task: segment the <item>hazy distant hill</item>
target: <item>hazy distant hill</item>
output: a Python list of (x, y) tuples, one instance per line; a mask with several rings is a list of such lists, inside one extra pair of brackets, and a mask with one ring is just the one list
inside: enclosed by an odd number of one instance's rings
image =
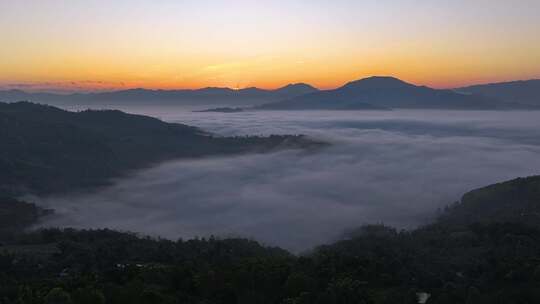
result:
[(83, 94), (81, 93), (64, 95), (48, 93), (29, 93), (18, 90), (12, 90), (0, 91), (0, 101), (8, 102), (27, 101), (52, 104), (56, 105), (67, 104), (106, 104), (110, 105), (119, 104), (143, 104), (154, 105), (158, 104), (199, 105), (255, 105), (287, 99), (318, 91), (317, 89), (307, 84), (298, 83), (296, 84), (291, 84), (275, 90), (267, 90), (256, 88), (250, 88), (235, 90), (228, 88), (206, 88), (194, 90), (164, 90), (132, 89), (108, 92), (90, 93)]
[(540, 106), (540, 79), (531, 80), (517, 81), (477, 85), (455, 89), (458, 91), (482, 95), (500, 99), (509, 102), (533, 105)]
[[(10, 102), (23, 101), (46, 102), (53, 102), (62, 103), (68, 100), (67, 99), (68, 95), (49, 93), (31, 93), (20, 90), (15, 89), (11, 90), (0, 90), (0, 102)], [(77, 96), (78, 94), (69, 95), (70, 96)]]
[(319, 92), (307, 94), (302, 96), (277, 102), (264, 104), (255, 108), (257, 109), (272, 110), (390, 110), (387, 107), (377, 106), (360, 100), (355, 97), (347, 97), (339, 96), (333, 91), (319, 91)]
[(195, 111), (193, 112), (204, 113), (208, 113), (212, 112), (221, 113), (237, 113), (245, 111), (241, 108), (240, 108), (220, 107), (218, 108), (214, 108), (202, 110)]
[(504, 109), (523, 106), (507, 104), (490, 97), (468, 94), (461, 94), (451, 90), (442, 90), (434, 89), (424, 86), (417, 86), (392, 77), (371, 77), (351, 82), (335, 90), (316, 92), (275, 103), (264, 104), (258, 108), (263, 109), (287, 110), (292, 109), (372, 109), (395, 108), (440, 109)]
[(151, 117), (127, 114), (119, 111), (95, 111), (69, 112), (53, 107), (24, 102), (10, 104), (0, 103), (0, 193), (47, 193), (103, 184), (109, 178), (121, 175), (129, 170), (139, 168), (168, 159), (248, 152), (263, 152), (278, 148), (308, 146), (313, 143), (300, 136), (240, 137), (215, 137), (196, 128), (180, 124), (167, 123)]
[(296, 83), (294, 84), (290, 84), (276, 90), (274, 92), (282, 96), (299, 96), (311, 93), (318, 91), (319, 90), (310, 85), (303, 83)]

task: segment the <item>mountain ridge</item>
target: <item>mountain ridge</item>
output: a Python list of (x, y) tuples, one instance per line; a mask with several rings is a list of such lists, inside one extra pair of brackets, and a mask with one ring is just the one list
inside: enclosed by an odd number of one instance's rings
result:
[(536, 106), (540, 106), (540, 79), (532, 79), (528, 80), (519, 80), (513, 81), (482, 84), (475, 85), (458, 88), (456, 90), (461, 92), (479, 94), (490, 97), (497, 97), (508, 102), (528, 104)]
[(372, 88), (376, 88), (383, 89), (387, 88), (406, 87), (410, 87), (414, 85), (392, 76), (371, 76), (369, 77), (351, 81), (347, 83), (338, 89), (342, 88), (343, 89), (350, 89), (356, 87), (368, 86)]
[(318, 91), (318, 89), (310, 85), (303, 83), (293, 83), (273, 90), (250, 87), (236, 90), (231, 88), (223, 87), (208, 87), (196, 89), (175, 89), (171, 90), (157, 89), (135, 88), (98, 92), (64, 94), (60, 94), (44, 92), (27, 92), (23, 90), (14, 89), (6, 90), (0, 90), (0, 101), (7, 102), (27, 101), (53, 104), (53, 105), (85, 103), (109, 103), (162, 104), (195, 104), (202, 103), (214, 100), (222, 100), (234, 104), (240, 104), (253, 105), (285, 99), (302, 95)]
[(315, 92), (274, 103), (270, 103), (259, 106), (258, 109), (275, 110), (302, 109), (322, 109), (335, 110), (358, 109), (397, 109), (401, 108), (408, 109), (465, 109), (474, 110), (522, 108), (527, 106), (515, 104), (510, 104), (500, 100), (480, 95), (458, 93), (452, 90), (444, 89), (435, 89), (425, 86), (418, 86), (390, 76), (374, 76), (349, 82), (341, 87), (331, 90)]
[(540, 106), (540, 79), (521, 80), (474, 85), (455, 89), (436, 89), (426, 86), (413, 84), (392, 76), (372, 76), (348, 82), (336, 89), (320, 90), (306, 83), (291, 83), (276, 89), (264, 89), (253, 87), (238, 89), (223, 87), (208, 87), (196, 89), (175, 89), (171, 90), (161, 89), (134, 88), (101, 92), (62, 94), (43, 92), (28, 92), (18, 89), (0, 90), (0, 101), (14, 102), (23, 100), (58, 105), (81, 104), (85, 105), (96, 104), (118, 105), (123, 104), (168, 105), (249, 106), (261, 109), (344, 109), (389, 109), (393, 108), (442, 109), (474, 109), (478, 110), (521, 109), (534, 109)]

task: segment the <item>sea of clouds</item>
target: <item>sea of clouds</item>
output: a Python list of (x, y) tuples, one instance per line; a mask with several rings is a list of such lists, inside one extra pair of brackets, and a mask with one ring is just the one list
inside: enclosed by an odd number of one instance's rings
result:
[(92, 193), (39, 199), (38, 203), (56, 210), (56, 214), (46, 219), (41, 225), (83, 228), (105, 227), (174, 239), (208, 235), (249, 237), (270, 245), (277, 245), (298, 252), (339, 238), (345, 230), (369, 223), (382, 223), (400, 228), (411, 228), (427, 223), (435, 217), (438, 209), (459, 199), (466, 191), (500, 181), (540, 173), (540, 112), (440, 111), (324, 111), (213, 113), (194, 113), (184, 109), (140, 107), (126, 110), (158, 117), (166, 121), (186, 123), (222, 135), (303, 134), (332, 143), (330, 147), (315, 151), (290, 150), (267, 154), (254, 154), (168, 162), (115, 182), (112, 186)]

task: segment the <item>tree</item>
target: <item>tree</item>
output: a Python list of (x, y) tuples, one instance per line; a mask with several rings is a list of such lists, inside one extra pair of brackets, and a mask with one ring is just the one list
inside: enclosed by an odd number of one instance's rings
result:
[(105, 302), (105, 298), (102, 292), (93, 288), (89, 287), (84, 287), (86, 288), (80, 288), (76, 290), (73, 294), (73, 299), (75, 303), (80, 304), (104, 304)]
[(48, 294), (45, 296), (44, 303), (47, 304), (71, 304), (72, 302), (70, 294), (66, 292), (61, 288), (57, 287), (50, 290)]

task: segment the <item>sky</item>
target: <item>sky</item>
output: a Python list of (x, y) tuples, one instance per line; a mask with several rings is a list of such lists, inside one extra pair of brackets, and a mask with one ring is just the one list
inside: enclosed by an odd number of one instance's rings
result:
[(356, 0), (276, 0), (272, 1), (220, 0), (0, 0), (0, 88), (14, 88), (32, 90), (105, 90), (137, 87), (171, 89), (176, 88), (224, 87), (239, 88), (249, 87), (276, 88), (290, 83), (305, 82), (323, 89), (335, 88), (349, 81), (373, 75), (391, 75), (413, 83), (440, 88), (456, 87), (471, 84), (521, 79), (540, 78), (540, 0)]

